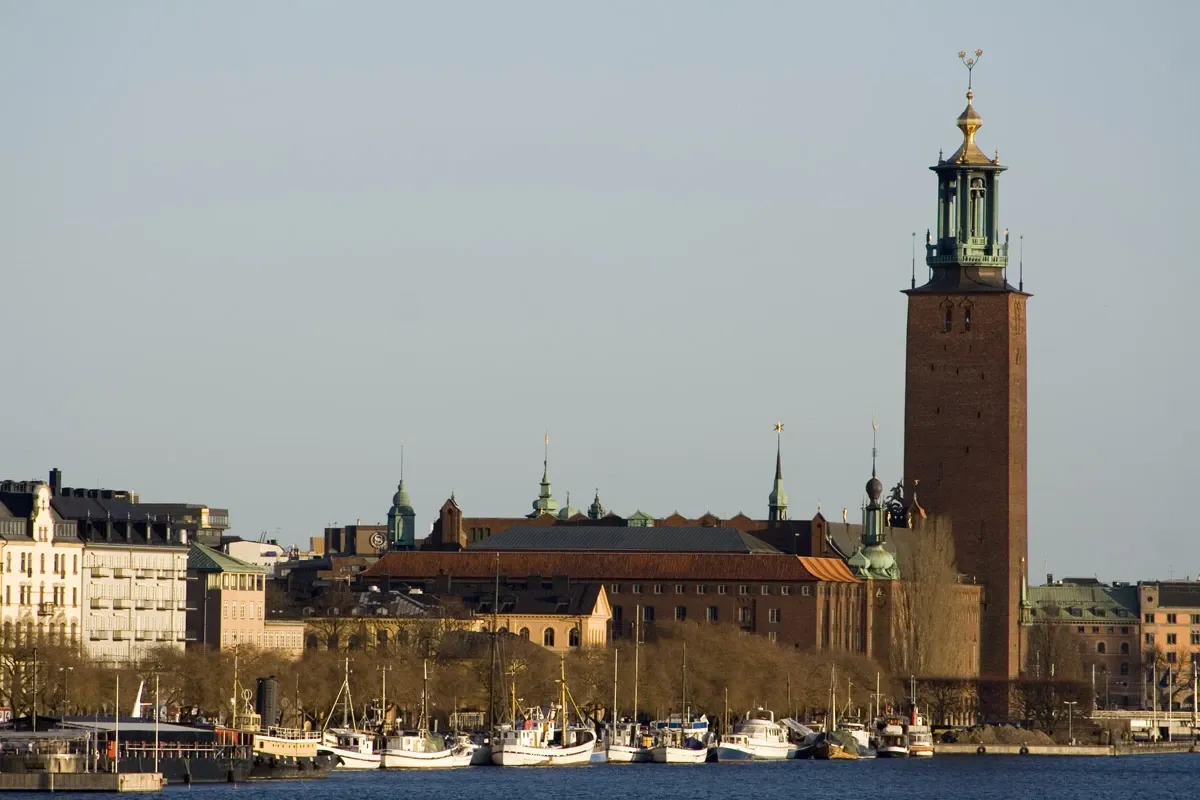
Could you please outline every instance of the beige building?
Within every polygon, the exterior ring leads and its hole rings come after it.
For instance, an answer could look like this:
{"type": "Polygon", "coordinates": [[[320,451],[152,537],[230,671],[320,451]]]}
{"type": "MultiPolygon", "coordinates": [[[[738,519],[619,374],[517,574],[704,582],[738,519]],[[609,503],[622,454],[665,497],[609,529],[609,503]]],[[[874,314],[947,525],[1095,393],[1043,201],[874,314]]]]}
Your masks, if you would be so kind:
{"type": "Polygon", "coordinates": [[[77,644],[81,633],[83,544],[78,538],[73,524],[60,518],[52,507],[52,494],[48,484],[36,483],[30,492],[0,492],[0,598],[2,613],[2,641],[5,648],[25,642],[46,641],[53,644],[77,644]]]}
{"type": "Polygon", "coordinates": [[[194,646],[205,646],[224,650],[242,646],[283,651],[290,655],[300,655],[304,646],[304,624],[297,622],[266,620],[265,597],[266,570],[200,544],[193,544],[188,554],[188,642],[194,646]]]}
{"type": "Polygon", "coordinates": [[[1146,707],[1154,706],[1155,698],[1148,696],[1152,686],[1158,686],[1158,708],[1192,708],[1193,660],[1200,661],[1200,581],[1172,581],[1168,582],[1142,582],[1137,585],[1141,616],[1143,682],[1147,693],[1143,701],[1146,707]]]}

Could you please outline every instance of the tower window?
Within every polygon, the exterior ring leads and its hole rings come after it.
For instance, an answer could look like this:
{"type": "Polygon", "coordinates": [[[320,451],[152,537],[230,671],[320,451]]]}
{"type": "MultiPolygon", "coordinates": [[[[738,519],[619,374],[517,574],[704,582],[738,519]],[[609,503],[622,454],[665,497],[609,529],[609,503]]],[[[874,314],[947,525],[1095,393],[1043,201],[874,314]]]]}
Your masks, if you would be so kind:
{"type": "Polygon", "coordinates": [[[966,307],[964,314],[964,330],[969,332],[971,329],[972,316],[971,315],[971,307],[966,307]]]}
{"type": "Polygon", "coordinates": [[[952,329],[953,322],[952,319],[952,308],[947,307],[945,311],[944,331],[949,333],[952,329]]]}
{"type": "Polygon", "coordinates": [[[970,237],[985,237],[986,224],[985,219],[985,199],[986,193],[983,178],[975,178],[971,180],[970,197],[970,237]]]}

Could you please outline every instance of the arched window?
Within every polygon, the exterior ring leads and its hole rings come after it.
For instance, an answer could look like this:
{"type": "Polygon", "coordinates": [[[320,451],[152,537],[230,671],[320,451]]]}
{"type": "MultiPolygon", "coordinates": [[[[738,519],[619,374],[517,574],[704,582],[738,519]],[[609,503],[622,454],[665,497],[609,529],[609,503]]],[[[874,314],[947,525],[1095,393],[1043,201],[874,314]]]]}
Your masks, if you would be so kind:
{"type": "Polygon", "coordinates": [[[553,628],[547,627],[543,633],[543,644],[547,647],[553,647],[555,643],[555,632],[553,628]]]}
{"type": "Polygon", "coordinates": [[[6,647],[11,645],[12,641],[13,630],[12,623],[6,621],[3,625],[3,643],[6,647]]]}
{"type": "Polygon", "coordinates": [[[968,332],[971,330],[972,314],[972,308],[968,305],[964,311],[964,330],[968,332]]]}
{"type": "Polygon", "coordinates": [[[530,639],[530,630],[526,627],[522,627],[519,632],[519,636],[523,639],[527,641],[530,639]]]}
{"type": "Polygon", "coordinates": [[[350,636],[349,643],[349,650],[359,650],[363,649],[364,640],[362,635],[358,634],[350,636]]]}
{"type": "Polygon", "coordinates": [[[1106,644],[1103,642],[1098,642],[1096,645],[1096,652],[1099,654],[1106,654],[1106,644]]]}
{"type": "Polygon", "coordinates": [[[509,633],[509,629],[505,626],[501,626],[498,630],[498,633],[502,634],[506,634],[509,633]]]}
{"type": "Polygon", "coordinates": [[[973,178],[970,185],[970,237],[982,237],[986,235],[986,191],[983,178],[973,178]]]}
{"type": "Polygon", "coordinates": [[[386,650],[389,643],[389,634],[387,629],[382,629],[382,628],[376,631],[376,648],[386,650]]]}
{"type": "Polygon", "coordinates": [[[952,315],[952,308],[947,304],[945,311],[944,332],[951,332],[953,324],[952,315]]]}
{"type": "Polygon", "coordinates": [[[1128,655],[1130,649],[1128,643],[1122,643],[1120,646],[1120,654],[1124,655],[1128,655]]]}
{"type": "Polygon", "coordinates": [[[581,643],[581,633],[578,627],[570,629],[569,634],[569,647],[579,647],[581,643]]]}
{"type": "Polygon", "coordinates": [[[330,634],[327,639],[327,649],[332,651],[333,650],[337,650],[339,646],[339,638],[337,634],[330,634]]]}
{"type": "Polygon", "coordinates": [[[305,639],[305,648],[311,650],[315,650],[319,648],[319,639],[317,635],[313,634],[308,634],[305,639]]]}
{"type": "Polygon", "coordinates": [[[77,626],[77,622],[73,621],[69,624],[71,625],[70,632],[70,639],[72,643],[76,642],[78,633],[77,626]]]}

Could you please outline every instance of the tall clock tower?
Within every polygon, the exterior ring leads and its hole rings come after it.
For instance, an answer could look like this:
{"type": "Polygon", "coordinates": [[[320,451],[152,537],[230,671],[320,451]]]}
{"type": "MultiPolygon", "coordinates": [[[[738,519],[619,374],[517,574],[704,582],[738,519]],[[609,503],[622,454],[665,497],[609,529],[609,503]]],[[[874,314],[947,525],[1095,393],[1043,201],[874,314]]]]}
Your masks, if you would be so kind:
{"type": "Polygon", "coordinates": [[[1008,234],[999,224],[999,181],[1006,168],[980,150],[974,138],[983,121],[973,106],[973,91],[967,90],[967,107],[956,120],[963,139],[957,151],[930,168],[937,178],[936,230],[926,232],[927,281],[919,286],[915,274],[908,295],[905,407],[904,475],[909,487],[919,484],[921,503],[930,513],[948,516],[953,528],[958,570],[984,586],[984,607],[981,623],[981,674],[986,677],[1017,677],[1022,665],[1019,623],[1021,585],[1027,559],[1026,304],[1029,294],[1007,282],[1008,234]]]}

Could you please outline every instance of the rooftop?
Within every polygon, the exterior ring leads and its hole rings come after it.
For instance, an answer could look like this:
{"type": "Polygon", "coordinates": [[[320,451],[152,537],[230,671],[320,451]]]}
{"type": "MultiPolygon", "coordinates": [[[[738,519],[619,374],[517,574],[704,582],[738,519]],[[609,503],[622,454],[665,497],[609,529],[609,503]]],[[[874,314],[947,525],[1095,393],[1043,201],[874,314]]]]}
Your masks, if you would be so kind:
{"type": "Polygon", "coordinates": [[[188,570],[207,573],[212,572],[243,573],[264,574],[268,571],[263,568],[253,565],[198,543],[192,543],[189,548],[188,557],[188,570]]]}
{"type": "Polygon", "coordinates": [[[729,527],[690,528],[589,526],[551,527],[518,526],[510,528],[469,546],[468,551],[570,551],[615,552],[780,554],[777,549],[750,535],[729,527]]]}

